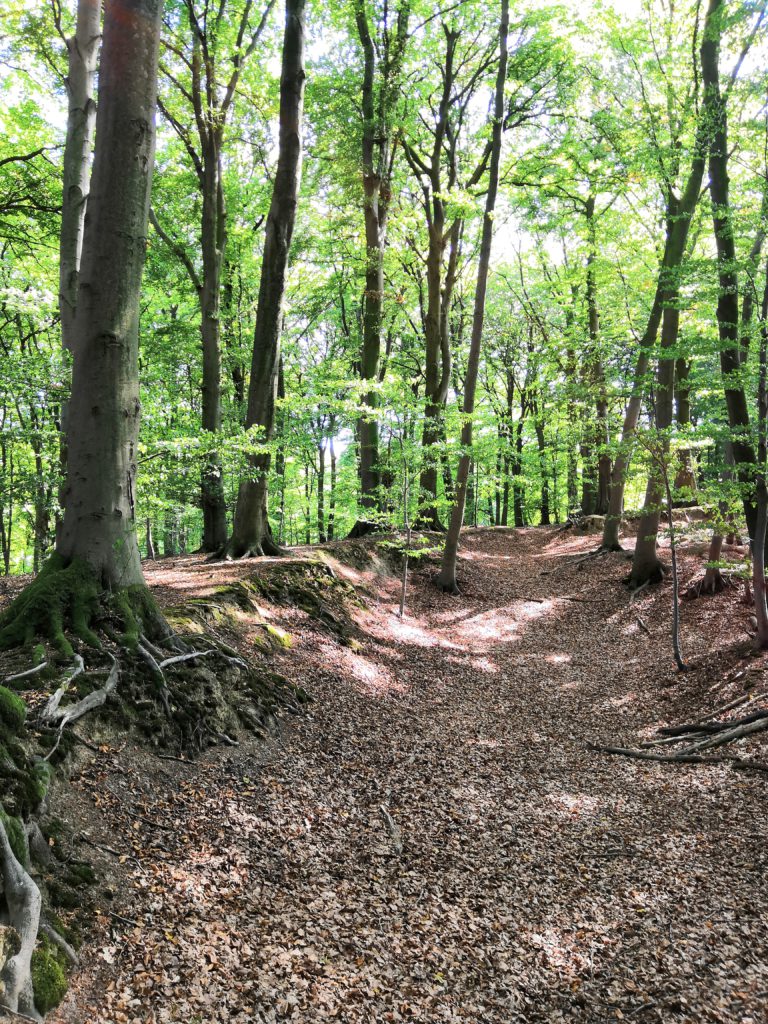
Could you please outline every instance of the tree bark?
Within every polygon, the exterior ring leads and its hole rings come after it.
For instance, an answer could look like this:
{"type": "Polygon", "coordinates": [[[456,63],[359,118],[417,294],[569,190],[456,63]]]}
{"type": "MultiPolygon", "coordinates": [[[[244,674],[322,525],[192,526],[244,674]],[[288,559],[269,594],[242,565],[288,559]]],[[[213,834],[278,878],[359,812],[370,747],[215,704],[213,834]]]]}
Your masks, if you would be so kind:
{"type": "Polygon", "coordinates": [[[88,564],[106,588],[144,585],[135,522],[136,459],[140,408],[138,389],[139,294],[145,251],[155,136],[156,74],[162,0],[107,0],[97,119],[97,142],[89,197],[76,312],[72,333],[73,367],[72,394],[67,432],[68,456],[65,514],[56,552],[68,563],[77,558],[88,564]]]}
{"type": "Polygon", "coordinates": [[[95,81],[101,32],[100,22],[101,0],[78,0],[75,35],[67,40],[68,72],[65,82],[68,102],[68,114],[63,166],[62,205],[59,252],[59,305],[63,348],[71,350],[71,333],[74,325],[87,198],[89,187],[91,149],[96,118],[95,81]]]}
{"type": "MultiPolygon", "coordinates": [[[[376,90],[377,48],[373,40],[363,0],[356,0],[355,20],[364,60],[362,91],[362,175],[366,254],[365,285],[363,304],[360,376],[364,383],[377,382],[379,373],[384,303],[384,257],[387,223],[391,194],[392,154],[390,119],[391,91],[402,61],[408,36],[410,2],[403,3],[398,13],[394,37],[385,29],[382,43],[381,80],[376,90]]],[[[362,524],[381,510],[379,458],[378,392],[373,388],[363,393],[361,403],[364,409],[357,422],[362,518],[353,530],[357,537],[365,532],[362,524]]]]}
{"type": "MultiPolygon", "coordinates": [[[[281,312],[301,175],[302,143],[302,116],[305,79],[304,60],[305,23],[305,0],[286,0],[286,23],[283,46],[280,98],[279,154],[271,204],[267,220],[249,388],[246,428],[259,428],[264,442],[271,442],[274,433],[275,397],[279,360],[281,312]]],[[[268,478],[271,459],[268,452],[249,457],[249,478],[240,483],[233,532],[227,552],[234,557],[278,553],[279,549],[272,539],[268,516],[268,478]]]]}
{"type": "Polygon", "coordinates": [[[721,94],[719,75],[720,38],[725,10],[724,0],[710,0],[707,19],[714,29],[704,36],[701,49],[702,78],[704,86],[705,103],[710,112],[713,129],[709,145],[709,170],[713,225],[717,250],[719,290],[717,306],[717,317],[720,346],[720,363],[737,478],[744,492],[744,508],[750,539],[754,542],[757,526],[757,511],[754,498],[754,482],[753,475],[756,459],[754,448],[749,439],[750,418],[744,386],[739,373],[742,360],[739,339],[739,289],[736,252],[729,193],[727,98],[721,94]]]}
{"type": "Polygon", "coordinates": [[[461,437],[461,452],[456,476],[454,498],[438,584],[445,591],[457,593],[456,565],[460,533],[464,518],[468,476],[472,461],[473,417],[484,321],[487,286],[493,237],[493,221],[498,189],[504,118],[504,89],[507,71],[507,44],[509,28],[509,0],[501,0],[501,16],[499,28],[499,60],[495,90],[488,186],[482,230],[475,294],[471,339],[464,385],[463,422],[461,437]]]}

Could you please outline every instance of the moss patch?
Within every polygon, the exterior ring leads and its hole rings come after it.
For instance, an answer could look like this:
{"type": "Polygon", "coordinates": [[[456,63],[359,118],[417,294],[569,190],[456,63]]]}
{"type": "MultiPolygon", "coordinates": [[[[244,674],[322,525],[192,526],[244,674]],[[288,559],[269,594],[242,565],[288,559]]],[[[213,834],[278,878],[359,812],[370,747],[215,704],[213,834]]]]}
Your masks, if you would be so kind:
{"type": "Polygon", "coordinates": [[[0,686],[0,723],[10,731],[17,734],[23,726],[26,718],[26,703],[16,694],[4,686],[0,686]]]}
{"type": "Polygon", "coordinates": [[[98,607],[100,596],[100,589],[92,571],[86,563],[76,560],[66,566],[60,556],[54,554],[45,564],[36,579],[25,588],[0,617],[0,650],[20,646],[32,646],[37,637],[44,636],[51,639],[59,651],[70,657],[74,653],[65,633],[66,628],[89,646],[100,647],[100,642],[90,627],[98,607]]]}
{"type": "Polygon", "coordinates": [[[35,1005],[40,1014],[44,1015],[54,1008],[60,1003],[67,991],[67,979],[61,956],[56,946],[43,935],[32,955],[31,970],[35,1005]]]}
{"type": "Polygon", "coordinates": [[[22,866],[28,866],[28,854],[26,838],[24,827],[20,819],[17,817],[9,815],[0,807],[0,820],[4,826],[13,854],[22,866]]]}

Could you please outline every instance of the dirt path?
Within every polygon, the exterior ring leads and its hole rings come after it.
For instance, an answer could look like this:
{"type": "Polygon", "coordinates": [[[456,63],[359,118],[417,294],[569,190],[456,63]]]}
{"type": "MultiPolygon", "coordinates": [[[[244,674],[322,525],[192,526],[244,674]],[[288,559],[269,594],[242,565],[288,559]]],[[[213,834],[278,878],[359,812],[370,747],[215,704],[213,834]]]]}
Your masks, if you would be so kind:
{"type": "MultiPolygon", "coordinates": [[[[136,854],[115,905],[133,924],[113,918],[87,969],[56,1021],[295,1022],[511,1024],[516,1021],[762,1022],[768,1019],[766,777],[739,775],[720,767],[681,769],[604,757],[586,749],[587,739],[629,740],[656,722],[676,720],[699,699],[705,709],[719,701],[703,668],[681,681],[670,677],[663,594],[629,609],[618,556],[549,573],[589,543],[531,531],[468,534],[463,550],[464,597],[448,599],[417,578],[407,619],[396,619],[396,581],[378,581],[380,601],[364,614],[367,643],[355,653],[306,622],[292,626],[298,642],[279,669],[296,676],[317,697],[307,717],[298,719],[266,753],[222,752],[194,768],[163,761],[164,781],[141,807],[154,828],[136,819],[129,842],[136,854]],[[637,608],[654,635],[649,639],[637,626],[637,608]]],[[[702,606],[683,638],[692,652],[708,630],[712,606],[702,606]]],[[[77,784],[93,793],[93,778],[77,784]]]]}

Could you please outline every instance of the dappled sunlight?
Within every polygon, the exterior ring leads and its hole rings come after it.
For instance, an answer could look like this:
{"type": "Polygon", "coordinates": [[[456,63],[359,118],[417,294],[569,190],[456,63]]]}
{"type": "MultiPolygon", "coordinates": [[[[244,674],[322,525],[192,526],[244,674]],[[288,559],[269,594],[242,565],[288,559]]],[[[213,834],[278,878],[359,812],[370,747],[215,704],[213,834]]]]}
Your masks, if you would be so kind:
{"type": "Polygon", "coordinates": [[[544,655],[544,661],[553,665],[563,665],[570,664],[572,660],[571,655],[564,653],[552,653],[544,655]]]}
{"type": "Polygon", "coordinates": [[[583,793],[564,793],[549,794],[544,798],[566,817],[578,817],[584,814],[595,815],[604,807],[604,801],[583,793]]]}

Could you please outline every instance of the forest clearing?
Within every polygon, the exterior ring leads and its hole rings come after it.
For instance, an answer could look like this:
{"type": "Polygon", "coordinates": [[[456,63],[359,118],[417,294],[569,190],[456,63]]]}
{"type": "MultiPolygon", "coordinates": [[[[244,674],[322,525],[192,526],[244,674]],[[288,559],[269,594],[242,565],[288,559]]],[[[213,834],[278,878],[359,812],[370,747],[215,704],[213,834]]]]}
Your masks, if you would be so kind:
{"type": "Polygon", "coordinates": [[[764,794],[768,779],[768,0],[0,0],[0,1017],[41,1024],[463,1022],[636,1021],[768,1021],[764,794]]]}

